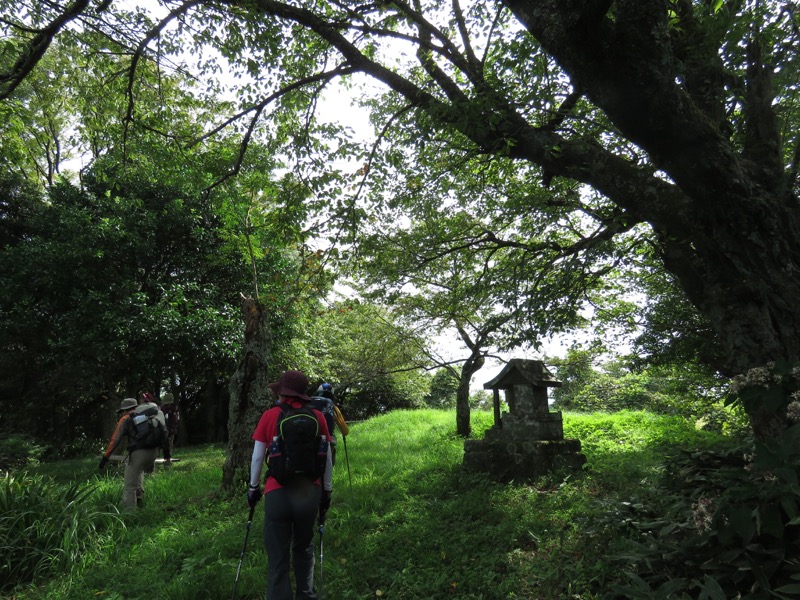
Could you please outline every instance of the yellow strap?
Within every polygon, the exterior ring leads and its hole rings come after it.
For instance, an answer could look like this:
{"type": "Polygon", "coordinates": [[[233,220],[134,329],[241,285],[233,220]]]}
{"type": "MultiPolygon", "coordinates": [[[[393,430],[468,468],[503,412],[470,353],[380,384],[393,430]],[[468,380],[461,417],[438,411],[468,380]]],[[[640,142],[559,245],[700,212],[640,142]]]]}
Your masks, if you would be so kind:
{"type": "Polygon", "coordinates": [[[349,427],[346,422],[341,412],[338,407],[334,405],[333,408],[334,417],[337,425],[343,436],[347,436],[349,432],[349,427]]]}

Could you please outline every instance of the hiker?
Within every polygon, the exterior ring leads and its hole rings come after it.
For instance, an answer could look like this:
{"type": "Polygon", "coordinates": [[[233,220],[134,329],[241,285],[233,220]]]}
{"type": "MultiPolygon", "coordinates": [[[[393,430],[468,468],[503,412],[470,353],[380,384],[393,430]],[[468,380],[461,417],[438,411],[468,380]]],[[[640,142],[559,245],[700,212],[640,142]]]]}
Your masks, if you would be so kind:
{"type": "Polygon", "coordinates": [[[323,414],[309,406],[308,379],[302,371],[290,370],[283,373],[279,381],[269,384],[269,388],[278,396],[279,403],[263,413],[252,437],[254,441],[247,498],[250,509],[254,508],[263,495],[265,500],[263,537],[268,559],[267,597],[271,600],[310,600],[318,598],[314,589],[314,525],[318,512],[322,523],[330,506],[332,490],[332,467],[328,427],[323,414]],[[296,595],[293,595],[290,579],[290,554],[295,576],[296,595]],[[266,456],[267,464],[263,493],[260,484],[261,472],[266,456]]]}
{"type": "Polygon", "coordinates": [[[170,392],[163,395],[161,407],[160,408],[166,420],[167,438],[163,451],[166,462],[170,462],[175,441],[178,431],[179,423],[181,417],[179,407],[174,402],[174,397],[170,392]]]}
{"type": "Polygon", "coordinates": [[[140,405],[146,403],[156,403],[155,397],[149,392],[145,391],[141,391],[138,395],[138,404],[140,405]]]}
{"type": "Polygon", "coordinates": [[[149,473],[153,471],[159,448],[163,446],[166,435],[166,426],[164,416],[155,403],[151,402],[138,403],[135,398],[125,398],[121,403],[117,412],[120,417],[114,432],[99,464],[99,470],[104,469],[114,451],[123,441],[127,442],[128,455],[125,469],[122,501],[123,509],[130,510],[142,505],[144,489],[143,485],[145,472],[149,473]]]}
{"type": "Polygon", "coordinates": [[[310,400],[312,406],[323,413],[331,436],[332,456],[332,462],[334,466],[336,461],[337,441],[335,433],[337,425],[344,438],[349,434],[349,428],[339,408],[336,404],[332,386],[330,383],[323,382],[317,389],[314,395],[310,400]]]}

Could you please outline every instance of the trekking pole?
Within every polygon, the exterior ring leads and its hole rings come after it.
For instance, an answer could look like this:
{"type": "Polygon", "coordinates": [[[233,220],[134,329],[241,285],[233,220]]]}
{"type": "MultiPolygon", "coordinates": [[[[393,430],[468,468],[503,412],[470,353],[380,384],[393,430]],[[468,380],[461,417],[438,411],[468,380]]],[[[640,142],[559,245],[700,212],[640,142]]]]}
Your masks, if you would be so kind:
{"type": "Polygon", "coordinates": [[[237,569],[234,584],[232,596],[232,600],[236,600],[237,596],[237,590],[240,573],[244,558],[248,539],[251,528],[255,507],[255,505],[251,506],[246,527],[246,533],[240,554],[240,558],[237,569]]]}
{"type": "Polygon", "coordinates": [[[320,537],[320,576],[319,574],[320,580],[319,599],[324,600],[324,561],[323,542],[325,514],[320,512],[319,526],[318,530],[320,537]]]}
{"type": "Polygon", "coordinates": [[[344,447],[346,460],[346,464],[348,473],[349,485],[350,491],[352,491],[352,481],[349,460],[349,455],[347,449],[346,436],[343,435],[342,438],[344,443],[344,447]]]}

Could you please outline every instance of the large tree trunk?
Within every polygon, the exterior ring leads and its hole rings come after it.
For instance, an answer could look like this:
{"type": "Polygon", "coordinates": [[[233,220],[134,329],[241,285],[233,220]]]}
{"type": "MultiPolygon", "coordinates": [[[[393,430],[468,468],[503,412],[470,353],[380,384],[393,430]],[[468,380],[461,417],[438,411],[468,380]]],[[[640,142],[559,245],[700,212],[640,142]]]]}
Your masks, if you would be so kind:
{"type": "Polygon", "coordinates": [[[249,477],[249,466],[253,444],[251,436],[263,412],[268,408],[269,398],[267,367],[271,352],[271,334],[263,306],[258,301],[251,298],[245,298],[242,303],[245,325],[244,355],[229,384],[230,396],[226,458],[223,468],[222,488],[229,490],[235,490],[239,484],[246,482],[249,477]]]}
{"type": "MultiPolygon", "coordinates": [[[[800,229],[797,224],[798,206],[779,195],[754,194],[737,198],[709,198],[708,214],[687,214],[685,219],[695,222],[695,229],[688,231],[694,241],[678,242],[673,235],[671,241],[663,244],[665,265],[677,276],[689,298],[709,320],[724,350],[724,364],[717,366],[730,375],[745,374],[751,369],[783,361],[795,364],[800,358],[800,312],[796,308],[796,298],[800,297],[800,281],[796,265],[800,265],[800,229]],[[723,211],[723,207],[738,214],[737,224],[721,222],[714,212],[723,211]],[[743,238],[751,235],[760,240],[757,244],[745,243],[743,238]],[[691,244],[693,252],[689,256],[683,249],[691,244]]],[[[783,406],[776,407],[752,402],[745,404],[755,436],[762,441],[777,440],[780,433],[790,426],[785,410],[790,400],[787,395],[783,406]]]]}

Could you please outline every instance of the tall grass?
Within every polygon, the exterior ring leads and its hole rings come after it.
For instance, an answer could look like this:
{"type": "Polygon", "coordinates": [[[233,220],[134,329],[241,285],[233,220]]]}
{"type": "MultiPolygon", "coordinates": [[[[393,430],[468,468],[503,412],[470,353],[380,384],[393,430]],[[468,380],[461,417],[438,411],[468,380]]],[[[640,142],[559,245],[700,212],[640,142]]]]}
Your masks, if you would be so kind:
{"type": "MultiPolygon", "coordinates": [[[[610,556],[621,548],[618,526],[625,521],[625,505],[649,495],[668,441],[701,447],[717,441],[682,421],[638,413],[565,417],[566,436],[582,439],[589,466],[585,473],[555,474],[530,483],[501,484],[462,468],[463,440],[455,435],[455,416],[452,411],[422,410],[393,412],[352,426],[346,449],[340,441],[334,477],[333,503],[324,534],[324,597],[339,600],[384,598],[402,600],[420,599],[603,598],[616,574],[610,556]]],[[[190,600],[230,597],[246,528],[247,508],[243,491],[232,498],[218,492],[224,453],[220,447],[197,447],[176,451],[183,460],[168,469],[160,468],[146,480],[146,505],[135,514],[121,516],[117,526],[87,513],[96,530],[74,561],[81,566],[58,575],[52,570],[31,573],[35,583],[19,585],[11,597],[17,600],[83,600],[90,598],[121,600],[190,600]]],[[[261,537],[263,503],[256,512],[238,586],[240,599],[264,598],[266,563],[261,537]]],[[[90,476],[91,487],[84,486],[89,459],[83,463],[69,462],[73,480],[62,472],[57,487],[82,489],[84,501],[95,507],[122,494],[120,475],[90,476]]],[[[491,425],[490,413],[474,413],[473,430],[479,433],[491,425]]],[[[25,542],[17,538],[9,544],[17,547],[25,542]]],[[[56,467],[42,464],[43,473],[56,467]]]]}
{"type": "Polygon", "coordinates": [[[103,540],[104,536],[114,531],[118,516],[112,505],[99,506],[92,496],[96,489],[90,485],[73,484],[60,487],[45,477],[26,475],[16,476],[6,473],[0,481],[0,591],[4,591],[15,583],[25,583],[57,574],[80,575],[85,554],[103,540]]]}

